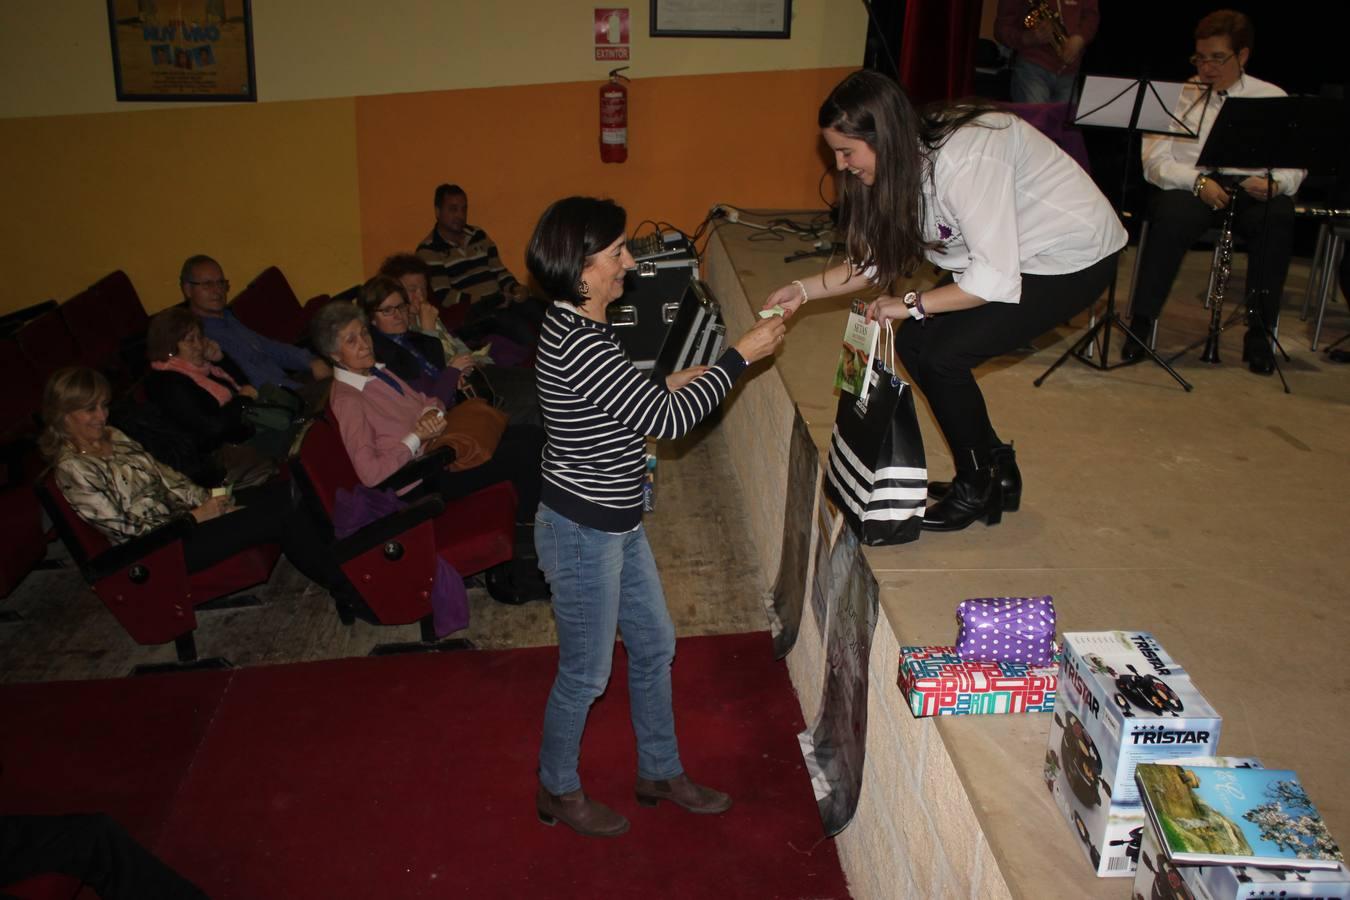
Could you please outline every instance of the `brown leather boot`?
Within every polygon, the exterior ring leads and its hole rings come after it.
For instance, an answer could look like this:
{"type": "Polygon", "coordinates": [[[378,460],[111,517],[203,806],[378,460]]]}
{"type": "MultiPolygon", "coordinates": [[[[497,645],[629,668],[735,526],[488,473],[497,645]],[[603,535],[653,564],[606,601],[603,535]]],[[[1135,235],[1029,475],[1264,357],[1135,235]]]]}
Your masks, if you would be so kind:
{"type": "Polygon", "coordinates": [[[540,785],[537,793],[536,804],[539,820],[550,827],[560,821],[582,835],[598,837],[613,837],[625,833],[629,828],[630,822],[620,814],[606,806],[589,798],[580,789],[561,795],[553,795],[540,785]]]}
{"type": "Polygon", "coordinates": [[[657,781],[638,778],[635,790],[637,802],[644,806],[656,806],[660,800],[670,800],[689,811],[700,814],[720,814],[730,808],[732,800],[728,794],[694,783],[684,773],[673,779],[657,781]]]}

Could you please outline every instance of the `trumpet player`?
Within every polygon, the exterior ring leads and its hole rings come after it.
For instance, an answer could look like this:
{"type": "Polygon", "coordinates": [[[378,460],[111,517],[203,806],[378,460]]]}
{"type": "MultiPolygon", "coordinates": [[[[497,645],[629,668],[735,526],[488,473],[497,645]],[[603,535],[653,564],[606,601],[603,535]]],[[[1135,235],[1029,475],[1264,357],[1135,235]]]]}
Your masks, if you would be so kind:
{"type": "Polygon", "coordinates": [[[1266,335],[1275,325],[1291,253],[1294,212],[1293,196],[1307,173],[1293,169],[1275,169],[1269,180],[1264,171],[1244,170],[1207,171],[1195,165],[1219,110],[1229,97],[1282,97],[1285,91],[1246,72],[1255,34],[1249,18],[1241,12],[1221,9],[1202,18],[1195,30],[1195,52],[1190,60],[1196,71],[1195,81],[1209,86],[1212,91],[1207,108],[1192,112],[1186,126],[1198,132],[1198,138],[1145,136],[1142,151],[1143,173],[1148,182],[1158,188],[1150,200],[1148,232],[1133,298],[1130,330],[1136,339],[1127,341],[1121,355],[1125,361],[1136,361],[1144,355],[1140,342],[1147,342],[1187,250],[1208,229],[1220,225],[1231,203],[1235,205],[1232,229],[1249,243],[1246,304],[1248,315],[1243,357],[1252,372],[1269,376],[1274,370],[1273,352],[1266,335]]]}
{"type": "Polygon", "coordinates": [[[1010,96],[1015,103],[1068,103],[1084,50],[1096,35],[1099,19],[1097,0],[999,0],[995,23],[995,40],[1014,51],[1010,96]]]}

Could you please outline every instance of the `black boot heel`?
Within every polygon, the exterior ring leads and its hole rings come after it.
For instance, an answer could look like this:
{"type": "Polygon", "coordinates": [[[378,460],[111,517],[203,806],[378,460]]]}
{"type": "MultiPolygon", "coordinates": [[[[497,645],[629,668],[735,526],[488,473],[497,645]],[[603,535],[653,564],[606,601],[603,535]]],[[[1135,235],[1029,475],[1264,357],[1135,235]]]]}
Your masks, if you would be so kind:
{"type": "Polygon", "coordinates": [[[985,506],[984,519],[986,526],[992,526],[1000,524],[1005,507],[1002,486],[996,469],[993,477],[989,492],[989,497],[985,506]]]}

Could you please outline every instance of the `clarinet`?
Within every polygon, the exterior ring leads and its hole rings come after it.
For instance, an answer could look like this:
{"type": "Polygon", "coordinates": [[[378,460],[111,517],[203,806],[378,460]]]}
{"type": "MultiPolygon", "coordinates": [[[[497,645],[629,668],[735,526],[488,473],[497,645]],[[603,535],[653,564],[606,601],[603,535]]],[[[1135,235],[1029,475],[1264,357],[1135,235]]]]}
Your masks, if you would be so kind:
{"type": "Polygon", "coordinates": [[[1209,329],[1200,361],[1217,365],[1221,362],[1219,354],[1219,339],[1222,328],[1222,309],[1231,271],[1233,236],[1233,226],[1237,201],[1233,186],[1222,183],[1231,196],[1224,218],[1217,250],[1217,270],[1208,299],[1210,310],[1210,318],[1209,329]]]}

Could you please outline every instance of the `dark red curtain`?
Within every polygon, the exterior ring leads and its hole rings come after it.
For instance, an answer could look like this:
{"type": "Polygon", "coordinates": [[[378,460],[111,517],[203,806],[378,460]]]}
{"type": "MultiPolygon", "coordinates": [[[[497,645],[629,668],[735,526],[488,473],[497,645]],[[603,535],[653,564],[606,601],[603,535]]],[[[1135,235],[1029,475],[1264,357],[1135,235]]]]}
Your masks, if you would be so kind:
{"type": "Polygon", "coordinates": [[[898,67],[901,84],[916,104],[968,96],[974,92],[974,53],[981,20],[981,3],[977,0],[903,0],[904,11],[898,67]]]}

